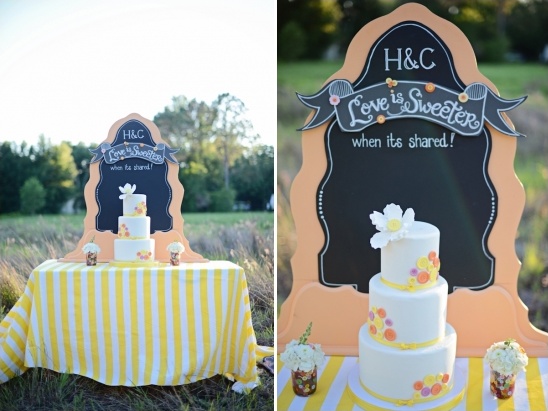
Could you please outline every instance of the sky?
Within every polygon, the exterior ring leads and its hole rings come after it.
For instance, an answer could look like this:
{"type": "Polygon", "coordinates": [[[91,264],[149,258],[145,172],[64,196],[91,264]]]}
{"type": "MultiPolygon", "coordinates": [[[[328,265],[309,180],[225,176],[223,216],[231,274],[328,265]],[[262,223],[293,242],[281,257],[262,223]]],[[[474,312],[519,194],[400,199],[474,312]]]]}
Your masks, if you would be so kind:
{"type": "Polygon", "coordinates": [[[63,141],[91,143],[100,143],[106,139],[110,128],[116,121],[132,113],[137,113],[150,120],[172,102],[172,97],[181,95],[210,104],[219,94],[228,93],[242,100],[248,109],[248,116],[264,144],[274,145],[276,136],[276,3],[272,0],[35,0],[0,0],[0,142],[11,141],[36,144],[41,133],[55,145],[63,141]]]}

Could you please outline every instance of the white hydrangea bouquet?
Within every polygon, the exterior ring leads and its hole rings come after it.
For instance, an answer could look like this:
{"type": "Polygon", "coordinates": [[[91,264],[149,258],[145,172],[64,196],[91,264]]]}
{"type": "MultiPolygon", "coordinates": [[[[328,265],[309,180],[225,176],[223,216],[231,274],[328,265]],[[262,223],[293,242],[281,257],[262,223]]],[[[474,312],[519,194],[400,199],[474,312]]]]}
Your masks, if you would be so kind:
{"type": "Polygon", "coordinates": [[[281,361],[283,361],[285,365],[293,371],[302,371],[309,372],[322,365],[325,360],[325,355],[321,349],[321,345],[309,343],[308,338],[310,335],[312,326],[312,322],[311,322],[302,336],[297,340],[293,340],[286,345],[286,349],[280,356],[281,361]]]}
{"type": "Polygon", "coordinates": [[[507,340],[495,343],[488,349],[484,358],[490,366],[490,391],[496,398],[503,399],[511,398],[515,390],[515,384],[517,375],[521,370],[525,371],[528,364],[528,357],[523,348],[513,339],[507,339],[507,340]]]}
{"type": "Polygon", "coordinates": [[[94,244],[95,236],[93,236],[90,241],[83,246],[82,250],[85,254],[86,256],[86,265],[91,266],[93,266],[97,264],[97,258],[98,252],[99,254],[101,250],[99,246],[95,243],[94,244]]]}
{"type": "Polygon", "coordinates": [[[175,240],[167,246],[167,249],[170,253],[170,264],[173,266],[178,266],[180,263],[180,256],[185,250],[185,248],[183,244],[182,244],[177,240],[175,240]]]}
{"type": "Polygon", "coordinates": [[[91,240],[83,246],[82,251],[87,254],[88,253],[99,253],[101,250],[99,246],[95,243],[94,244],[95,236],[93,236],[91,240]]]}
{"type": "Polygon", "coordinates": [[[185,248],[183,244],[176,240],[175,240],[167,246],[167,250],[171,253],[179,253],[179,254],[185,251],[185,248]]]}
{"type": "Polygon", "coordinates": [[[528,357],[524,349],[513,339],[507,339],[507,340],[494,343],[486,352],[485,359],[493,370],[503,375],[507,375],[518,374],[521,370],[525,371],[526,367],[528,364],[528,357]]]}

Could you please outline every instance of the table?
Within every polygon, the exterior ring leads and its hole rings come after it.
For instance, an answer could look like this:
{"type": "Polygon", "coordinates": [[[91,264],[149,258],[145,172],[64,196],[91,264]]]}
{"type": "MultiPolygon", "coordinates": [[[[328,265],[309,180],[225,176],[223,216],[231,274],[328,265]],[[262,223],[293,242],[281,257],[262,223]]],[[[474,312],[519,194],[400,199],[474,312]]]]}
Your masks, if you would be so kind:
{"type": "MultiPolygon", "coordinates": [[[[457,365],[466,371],[467,388],[464,398],[454,411],[501,411],[506,410],[529,411],[548,411],[548,358],[530,358],[526,373],[520,373],[517,378],[514,396],[507,400],[498,400],[491,395],[489,389],[489,369],[481,358],[456,358],[457,365]]],[[[287,410],[296,411],[300,410],[329,411],[341,410],[348,411],[357,411],[362,409],[353,403],[350,395],[346,391],[346,385],[348,373],[358,361],[357,357],[329,356],[326,362],[318,371],[318,387],[316,393],[307,398],[298,397],[294,395],[292,390],[290,370],[278,358],[277,365],[277,411],[283,411],[287,410]]]]}
{"type": "Polygon", "coordinates": [[[111,266],[105,263],[89,267],[82,263],[71,263],[48,260],[32,271],[22,296],[0,324],[0,382],[4,382],[31,367],[43,367],[59,372],[83,375],[108,385],[140,386],[145,385],[178,385],[193,382],[219,374],[233,375],[241,389],[256,387],[258,375],[256,365],[257,353],[264,352],[264,347],[258,347],[252,323],[247,283],[243,269],[228,261],[213,261],[205,263],[182,263],[176,268],[163,263],[156,267],[127,268],[111,266]]]}

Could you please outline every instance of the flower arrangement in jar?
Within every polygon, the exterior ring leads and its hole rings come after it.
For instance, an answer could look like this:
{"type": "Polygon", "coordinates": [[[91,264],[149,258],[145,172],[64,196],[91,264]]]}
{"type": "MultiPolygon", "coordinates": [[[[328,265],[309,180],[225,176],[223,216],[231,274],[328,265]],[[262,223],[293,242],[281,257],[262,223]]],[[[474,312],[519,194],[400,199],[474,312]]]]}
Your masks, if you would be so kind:
{"type": "Polygon", "coordinates": [[[97,264],[97,258],[98,252],[99,254],[101,250],[99,246],[95,243],[94,242],[95,236],[93,236],[90,241],[83,246],[82,250],[85,254],[86,256],[86,265],[89,266],[93,266],[97,264]]]}
{"type": "Polygon", "coordinates": [[[300,396],[308,396],[314,393],[317,387],[317,368],[323,364],[325,360],[325,356],[322,350],[320,344],[314,344],[307,342],[311,332],[312,323],[310,323],[302,336],[297,340],[293,340],[286,345],[286,349],[280,356],[281,361],[283,361],[285,366],[291,369],[292,375],[293,391],[300,396]]]}
{"type": "Polygon", "coordinates": [[[180,262],[180,256],[185,250],[185,246],[178,241],[176,240],[174,241],[168,245],[167,249],[170,253],[170,261],[171,265],[176,266],[178,266],[180,262]]]}
{"type": "Polygon", "coordinates": [[[486,352],[485,359],[489,365],[491,370],[490,377],[490,390],[497,398],[504,399],[511,397],[514,391],[516,376],[521,370],[525,371],[528,364],[528,357],[524,349],[513,339],[507,339],[507,340],[494,343],[486,352]]]}

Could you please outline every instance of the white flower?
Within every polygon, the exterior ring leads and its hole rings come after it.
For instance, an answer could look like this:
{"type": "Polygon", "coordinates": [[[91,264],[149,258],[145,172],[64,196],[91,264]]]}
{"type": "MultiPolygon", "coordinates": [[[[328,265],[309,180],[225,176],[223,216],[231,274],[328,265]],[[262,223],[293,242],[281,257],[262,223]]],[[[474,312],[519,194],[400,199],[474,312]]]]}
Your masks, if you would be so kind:
{"type": "Polygon", "coordinates": [[[288,344],[286,345],[286,349],[280,356],[281,361],[289,368],[294,371],[300,370],[303,371],[310,371],[317,367],[321,366],[325,360],[325,355],[321,349],[321,344],[299,344],[297,340],[293,340],[288,344]]]}
{"type": "Polygon", "coordinates": [[[127,183],[123,186],[125,187],[119,187],[120,192],[122,193],[119,197],[119,199],[125,199],[127,195],[129,195],[133,194],[136,188],[136,186],[135,184],[131,185],[128,183],[127,183]]]}
{"type": "Polygon", "coordinates": [[[525,368],[528,364],[528,357],[523,348],[514,340],[508,338],[508,340],[495,343],[488,349],[484,358],[493,370],[505,375],[516,374],[520,371],[525,371],[525,368]]]}
{"type": "Polygon", "coordinates": [[[372,222],[380,232],[374,234],[370,241],[372,248],[381,248],[387,245],[389,241],[396,241],[404,237],[413,223],[415,215],[413,209],[409,208],[403,213],[400,206],[393,204],[389,204],[384,209],[382,214],[376,211],[373,212],[370,216],[372,222]]]}
{"type": "Polygon", "coordinates": [[[311,371],[316,367],[321,366],[325,360],[325,355],[321,349],[321,344],[316,344],[308,343],[307,339],[310,334],[311,326],[311,322],[303,335],[299,340],[293,340],[286,345],[286,349],[280,356],[281,361],[283,361],[285,365],[293,371],[301,370],[306,372],[311,371]]]}
{"type": "Polygon", "coordinates": [[[174,252],[181,253],[185,251],[185,249],[184,245],[177,241],[174,241],[168,245],[167,250],[170,252],[174,252]]]}
{"type": "Polygon", "coordinates": [[[92,241],[87,243],[83,246],[82,251],[87,254],[87,253],[91,252],[100,253],[101,249],[100,248],[97,244],[92,241]]]}

